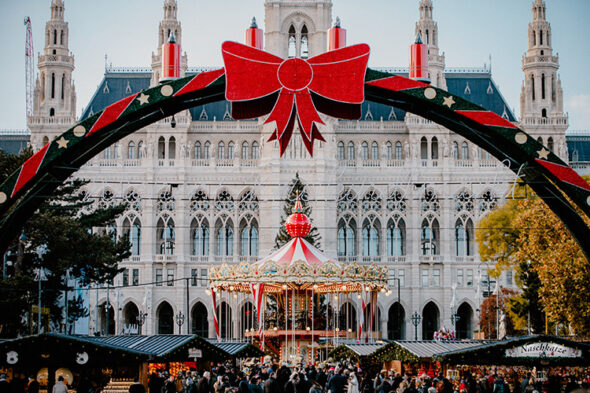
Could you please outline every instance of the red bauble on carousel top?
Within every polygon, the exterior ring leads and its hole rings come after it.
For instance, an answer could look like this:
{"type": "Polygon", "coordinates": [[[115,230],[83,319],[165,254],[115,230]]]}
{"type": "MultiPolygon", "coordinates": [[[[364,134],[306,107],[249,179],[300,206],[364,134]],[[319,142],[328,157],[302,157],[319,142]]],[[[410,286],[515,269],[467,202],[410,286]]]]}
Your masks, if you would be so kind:
{"type": "Polygon", "coordinates": [[[311,229],[311,221],[305,214],[298,195],[297,196],[296,202],[292,212],[294,213],[288,217],[285,223],[285,226],[287,231],[291,237],[304,237],[308,235],[311,229]]]}

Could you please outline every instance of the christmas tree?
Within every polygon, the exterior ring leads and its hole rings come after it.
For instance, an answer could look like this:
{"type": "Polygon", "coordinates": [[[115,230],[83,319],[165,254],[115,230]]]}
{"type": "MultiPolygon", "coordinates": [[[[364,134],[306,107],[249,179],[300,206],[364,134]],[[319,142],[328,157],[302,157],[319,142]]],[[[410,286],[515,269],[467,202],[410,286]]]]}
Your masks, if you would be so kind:
{"type": "Polygon", "coordinates": [[[312,211],[308,201],[309,195],[297,173],[290,186],[289,192],[285,200],[281,217],[281,223],[278,234],[275,238],[275,246],[277,250],[291,240],[291,236],[287,232],[284,224],[286,220],[291,214],[298,195],[304,210],[304,212],[310,219],[312,223],[312,227],[308,235],[304,239],[312,245],[319,248],[321,247],[321,237],[317,228],[313,226],[312,211]]]}

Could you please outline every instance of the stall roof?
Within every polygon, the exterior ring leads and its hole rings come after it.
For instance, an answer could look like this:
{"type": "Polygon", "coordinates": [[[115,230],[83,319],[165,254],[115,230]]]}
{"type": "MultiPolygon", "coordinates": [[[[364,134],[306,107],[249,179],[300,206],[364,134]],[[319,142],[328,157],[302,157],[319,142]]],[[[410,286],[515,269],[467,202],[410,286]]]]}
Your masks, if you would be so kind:
{"type": "Polygon", "coordinates": [[[560,337],[544,335],[532,335],[534,336],[517,337],[504,340],[486,343],[473,347],[438,353],[433,356],[434,359],[445,363],[464,364],[533,365],[590,365],[590,344],[571,340],[560,337]]]}
{"type": "Polygon", "coordinates": [[[458,350],[463,350],[481,345],[484,341],[418,341],[398,340],[393,342],[402,348],[420,358],[432,358],[434,354],[458,350]]]}
{"type": "Polygon", "coordinates": [[[369,356],[373,354],[382,347],[386,345],[386,342],[376,342],[374,343],[345,343],[335,348],[330,352],[330,356],[338,358],[349,357],[365,357],[369,356]]]}
{"type": "Polygon", "coordinates": [[[250,343],[242,342],[222,342],[218,343],[213,339],[208,340],[214,345],[223,350],[233,357],[253,357],[264,356],[264,352],[255,346],[250,343]]]}

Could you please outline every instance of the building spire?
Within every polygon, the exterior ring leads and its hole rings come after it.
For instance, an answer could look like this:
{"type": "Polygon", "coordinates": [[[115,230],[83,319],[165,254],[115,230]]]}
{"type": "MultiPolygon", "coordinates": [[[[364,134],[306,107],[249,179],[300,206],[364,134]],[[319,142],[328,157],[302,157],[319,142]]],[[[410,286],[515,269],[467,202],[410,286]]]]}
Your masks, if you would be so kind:
{"type": "Polygon", "coordinates": [[[432,0],[420,0],[419,9],[420,18],[415,27],[415,37],[420,36],[421,41],[428,46],[429,68],[431,82],[435,87],[446,88],[446,81],[444,73],[445,63],[444,54],[440,55],[439,53],[438,40],[439,36],[437,23],[433,18],[433,4],[432,0]]]}

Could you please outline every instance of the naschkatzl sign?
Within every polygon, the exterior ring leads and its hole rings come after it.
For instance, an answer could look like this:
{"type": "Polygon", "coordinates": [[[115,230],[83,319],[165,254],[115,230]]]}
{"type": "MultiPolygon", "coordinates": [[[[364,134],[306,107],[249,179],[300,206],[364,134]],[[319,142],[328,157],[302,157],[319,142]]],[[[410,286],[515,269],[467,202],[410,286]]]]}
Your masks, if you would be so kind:
{"type": "Polygon", "coordinates": [[[560,344],[545,342],[538,342],[536,343],[531,343],[513,348],[506,349],[505,354],[506,357],[517,358],[582,358],[582,350],[565,346],[560,344]]]}

